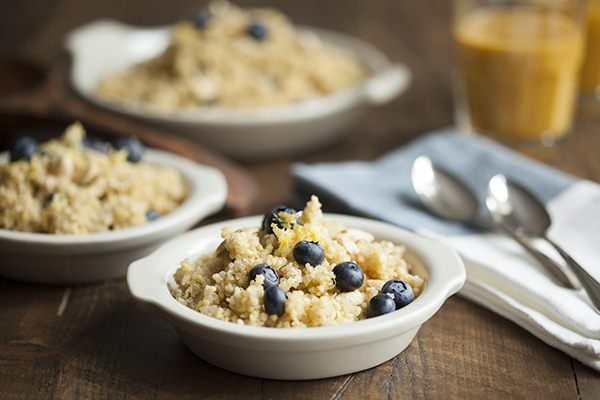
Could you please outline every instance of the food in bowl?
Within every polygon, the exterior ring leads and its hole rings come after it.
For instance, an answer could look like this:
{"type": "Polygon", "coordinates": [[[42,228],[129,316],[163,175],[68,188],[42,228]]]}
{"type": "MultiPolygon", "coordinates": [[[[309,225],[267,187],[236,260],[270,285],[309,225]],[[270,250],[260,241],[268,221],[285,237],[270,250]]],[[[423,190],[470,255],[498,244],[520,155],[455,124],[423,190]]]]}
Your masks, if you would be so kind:
{"type": "Polygon", "coordinates": [[[127,270],[127,285],[135,305],[142,311],[158,316],[173,326],[185,345],[203,360],[229,371],[267,379],[317,379],[354,373],[376,366],[398,355],[410,344],[422,325],[436,313],[448,298],[461,288],[466,278],[464,265],[458,253],[448,245],[417,234],[385,222],[345,215],[323,214],[324,218],[336,221],[346,227],[372,233],[376,239],[405,245],[409,253],[423,262],[411,264],[416,268],[411,272],[423,277],[426,286],[410,305],[391,313],[346,324],[305,329],[277,329],[236,324],[205,315],[181,304],[172,296],[172,288],[176,286],[173,276],[184,257],[195,259],[216,249],[222,241],[222,228],[229,226],[235,230],[261,226],[262,216],[254,216],[223,221],[198,228],[173,238],[148,256],[133,262],[127,270]]]}
{"type": "Polygon", "coordinates": [[[106,77],[98,84],[96,96],[104,101],[130,107],[149,106],[160,111],[181,108],[216,107],[230,109],[270,107],[287,104],[332,93],[356,84],[372,74],[370,68],[351,52],[325,43],[314,34],[298,31],[285,15],[274,9],[242,9],[225,1],[216,1],[176,25],[168,48],[156,57],[136,65],[124,74],[106,77]]]}
{"type": "Polygon", "coordinates": [[[325,29],[306,26],[295,26],[301,37],[316,37],[326,45],[342,49],[357,56],[368,67],[369,75],[361,81],[345,89],[306,100],[273,107],[250,108],[196,107],[167,109],[134,100],[116,103],[98,97],[98,83],[107,77],[124,73],[137,64],[158,56],[170,45],[174,26],[144,27],[134,26],[110,19],[102,19],[87,23],[68,33],[63,44],[73,57],[69,77],[71,85],[79,95],[99,107],[184,136],[240,160],[258,160],[267,157],[280,157],[296,155],[320,148],[336,141],[348,132],[348,127],[370,109],[388,103],[406,91],[412,79],[410,69],[404,64],[390,61],[382,51],[357,37],[325,29]]]}
{"type": "Polygon", "coordinates": [[[137,139],[121,137],[116,139],[113,144],[94,138],[86,138],[84,127],[77,122],[67,127],[61,137],[38,145],[31,137],[20,138],[10,151],[10,159],[0,163],[0,228],[25,232],[80,235],[115,230],[146,223],[176,209],[189,196],[189,187],[180,172],[174,168],[143,162],[143,145],[137,139]]]}
{"type": "Polygon", "coordinates": [[[403,307],[422,294],[425,283],[424,279],[413,271],[423,268],[418,258],[406,251],[404,246],[384,240],[376,241],[370,233],[356,228],[348,229],[334,220],[324,218],[318,198],[314,195],[301,213],[286,207],[275,208],[265,216],[261,227],[246,227],[234,231],[230,226],[222,229],[223,241],[215,251],[201,256],[195,261],[185,258],[173,276],[176,285],[171,290],[173,297],[180,303],[203,314],[222,320],[245,325],[284,328],[303,328],[343,324],[391,312],[403,307]]]}

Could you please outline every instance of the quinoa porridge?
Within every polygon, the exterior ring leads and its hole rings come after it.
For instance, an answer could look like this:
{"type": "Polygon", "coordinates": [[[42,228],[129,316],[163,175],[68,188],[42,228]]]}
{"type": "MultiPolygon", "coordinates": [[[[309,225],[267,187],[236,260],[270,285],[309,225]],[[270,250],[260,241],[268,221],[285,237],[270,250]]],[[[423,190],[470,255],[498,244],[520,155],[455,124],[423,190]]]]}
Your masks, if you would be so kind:
{"type": "Polygon", "coordinates": [[[0,228],[28,232],[64,234],[84,234],[114,230],[145,223],[177,208],[187,197],[189,189],[182,175],[174,168],[147,163],[141,160],[143,149],[140,142],[132,138],[118,138],[113,145],[100,140],[91,141],[85,137],[85,131],[81,123],[72,123],[59,138],[39,144],[29,137],[20,138],[10,152],[10,160],[0,162],[0,228]]]}
{"type": "Polygon", "coordinates": [[[424,280],[412,272],[420,261],[406,251],[404,246],[385,241],[376,241],[370,233],[358,229],[346,228],[336,221],[324,217],[317,197],[313,196],[301,212],[281,206],[266,214],[261,227],[249,227],[237,230],[227,227],[222,230],[223,242],[214,252],[200,256],[197,260],[184,259],[174,275],[175,286],[171,289],[175,299],[182,304],[201,313],[223,320],[247,325],[286,328],[302,328],[342,324],[391,312],[404,306],[420,295],[424,287],[424,280]]]}
{"type": "Polygon", "coordinates": [[[229,108],[256,108],[280,105],[328,94],[350,86],[364,79],[371,73],[368,67],[353,54],[323,42],[316,35],[298,31],[285,15],[273,9],[242,9],[225,1],[213,1],[205,9],[198,11],[176,24],[169,47],[163,53],[148,61],[136,65],[124,74],[107,77],[99,83],[96,96],[105,101],[131,107],[147,106],[157,111],[171,110],[177,108],[214,107],[229,108]]]}

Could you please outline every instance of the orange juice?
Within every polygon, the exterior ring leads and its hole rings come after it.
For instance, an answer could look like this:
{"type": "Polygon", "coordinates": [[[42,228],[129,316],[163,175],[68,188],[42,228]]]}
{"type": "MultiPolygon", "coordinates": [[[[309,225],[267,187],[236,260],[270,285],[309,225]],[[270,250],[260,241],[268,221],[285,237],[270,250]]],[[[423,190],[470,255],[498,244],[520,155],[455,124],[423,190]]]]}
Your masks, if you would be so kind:
{"type": "Polygon", "coordinates": [[[594,94],[596,89],[600,84],[600,0],[591,0],[588,2],[587,21],[587,40],[585,60],[581,71],[581,81],[580,88],[582,92],[594,94]]]}
{"type": "Polygon", "coordinates": [[[559,12],[532,7],[489,7],[468,12],[457,21],[454,28],[454,35],[458,45],[459,69],[466,114],[470,117],[471,128],[481,133],[509,143],[538,142],[550,136],[551,142],[564,135],[571,129],[583,47],[581,30],[573,19],[559,12]]]}

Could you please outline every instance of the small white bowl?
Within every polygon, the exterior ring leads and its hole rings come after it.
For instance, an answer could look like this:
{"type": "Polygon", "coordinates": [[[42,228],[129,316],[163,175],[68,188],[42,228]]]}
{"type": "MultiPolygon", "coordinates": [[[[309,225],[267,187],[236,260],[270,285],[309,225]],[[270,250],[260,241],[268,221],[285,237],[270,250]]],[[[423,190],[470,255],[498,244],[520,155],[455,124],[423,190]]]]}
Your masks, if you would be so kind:
{"type": "Polygon", "coordinates": [[[359,228],[372,233],[379,240],[386,239],[398,244],[404,244],[410,252],[422,261],[427,271],[416,271],[426,278],[426,288],[414,302],[402,309],[386,315],[337,326],[300,329],[282,329],[246,326],[220,320],[204,315],[177,302],[170,293],[170,286],[175,284],[172,277],[183,258],[195,259],[200,255],[215,250],[222,240],[220,234],[222,226],[230,226],[234,229],[260,226],[261,216],[248,217],[214,224],[188,232],[166,243],[150,255],[131,264],[127,274],[127,284],[135,304],[141,310],[159,316],[173,325],[188,348],[204,360],[229,371],[262,378],[293,380],[316,379],[358,372],[378,365],[398,355],[409,345],[423,323],[433,316],[446,299],[461,288],[466,278],[464,266],[458,254],[448,246],[386,223],[350,216],[325,214],[326,218],[336,219],[347,227],[359,228]]]}
{"type": "Polygon", "coordinates": [[[22,281],[46,284],[86,284],[107,279],[124,277],[128,266],[131,262],[150,253],[167,240],[189,229],[202,219],[222,209],[227,195],[227,186],[225,178],[221,171],[215,168],[201,165],[169,152],[148,148],[144,156],[144,161],[171,166],[179,170],[190,186],[190,195],[177,209],[146,224],[104,233],[95,233],[84,235],[73,235],[30,233],[0,229],[0,253],[2,257],[0,264],[0,275],[22,281]]]}
{"type": "Polygon", "coordinates": [[[289,105],[255,110],[230,110],[214,108],[208,109],[181,110],[165,113],[124,107],[98,99],[94,94],[99,81],[108,76],[124,72],[132,66],[162,53],[169,43],[172,27],[141,28],[128,25],[112,20],[104,19],[85,24],[66,35],[64,46],[72,54],[71,84],[82,97],[99,106],[127,116],[135,118],[186,136],[238,159],[255,159],[267,156],[281,156],[303,153],[329,144],[344,134],[344,129],[369,108],[387,103],[405,91],[412,79],[408,67],[398,63],[392,64],[380,50],[357,38],[320,28],[298,27],[300,31],[318,36],[322,41],[353,52],[372,69],[373,74],[362,82],[347,89],[325,96],[289,105]]]}

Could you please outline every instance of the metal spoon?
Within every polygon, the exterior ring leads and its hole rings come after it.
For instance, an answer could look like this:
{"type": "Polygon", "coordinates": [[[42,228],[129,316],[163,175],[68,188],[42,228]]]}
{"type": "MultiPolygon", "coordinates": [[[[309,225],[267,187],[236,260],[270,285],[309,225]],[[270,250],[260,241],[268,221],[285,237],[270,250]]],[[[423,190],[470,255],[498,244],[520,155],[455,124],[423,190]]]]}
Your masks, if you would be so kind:
{"type": "Polygon", "coordinates": [[[600,283],[595,279],[557,244],[546,235],[551,224],[551,219],[545,207],[539,200],[523,187],[506,179],[504,175],[500,174],[495,176],[489,181],[488,190],[492,214],[496,221],[505,221],[515,229],[531,236],[542,238],[552,245],[563,258],[579,280],[595,306],[600,310],[600,283]]]}
{"type": "Polygon", "coordinates": [[[486,219],[478,218],[479,212],[479,203],[473,192],[454,176],[438,167],[434,166],[428,156],[420,156],[414,161],[411,172],[412,183],[416,192],[426,207],[433,213],[445,219],[458,222],[466,222],[478,219],[487,225],[500,230],[514,239],[528,251],[551,276],[555,278],[557,284],[567,288],[579,289],[579,285],[576,279],[570,271],[563,271],[561,266],[532,246],[526,238],[519,236],[512,230],[492,219],[486,219]]]}

